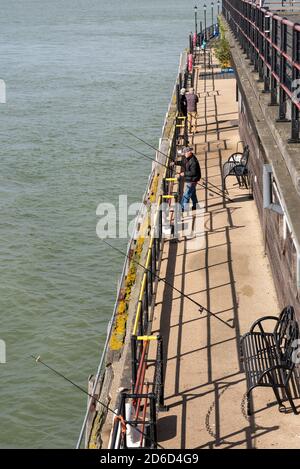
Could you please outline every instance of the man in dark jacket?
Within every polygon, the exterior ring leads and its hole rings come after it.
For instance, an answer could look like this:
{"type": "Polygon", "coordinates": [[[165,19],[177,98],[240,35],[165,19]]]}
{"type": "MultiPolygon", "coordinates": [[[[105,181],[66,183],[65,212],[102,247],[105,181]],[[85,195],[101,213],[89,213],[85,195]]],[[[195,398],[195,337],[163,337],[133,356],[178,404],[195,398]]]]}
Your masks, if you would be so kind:
{"type": "Polygon", "coordinates": [[[183,116],[186,117],[187,117],[187,100],[185,94],[186,91],[185,88],[182,88],[180,91],[180,110],[183,116]]]}
{"type": "Polygon", "coordinates": [[[199,163],[196,157],[193,153],[193,149],[190,147],[183,148],[183,153],[185,158],[181,161],[175,163],[183,168],[180,174],[178,174],[178,178],[183,177],[186,183],[186,188],[182,198],[181,203],[182,211],[186,210],[188,206],[190,199],[192,199],[192,210],[196,210],[198,202],[196,191],[196,187],[197,183],[201,178],[201,171],[199,163]]]}

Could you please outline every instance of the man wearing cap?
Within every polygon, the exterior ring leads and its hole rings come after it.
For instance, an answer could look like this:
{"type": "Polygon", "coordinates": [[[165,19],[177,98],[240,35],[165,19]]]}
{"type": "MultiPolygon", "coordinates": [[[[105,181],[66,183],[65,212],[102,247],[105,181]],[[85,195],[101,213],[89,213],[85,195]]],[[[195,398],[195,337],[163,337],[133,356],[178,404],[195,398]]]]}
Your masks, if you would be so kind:
{"type": "Polygon", "coordinates": [[[176,165],[181,166],[183,169],[180,174],[177,175],[177,178],[183,177],[186,183],[186,188],[182,198],[181,203],[182,211],[185,211],[188,206],[190,199],[192,199],[192,210],[196,210],[198,202],[196,191],[196,187],[197,183],[201,178],[201,171],[199,163],[197,158],[193,153],[193,149],[190,147],[183,147],[183,153],[185,158],[181,161],[176,162],[176,165]]]}

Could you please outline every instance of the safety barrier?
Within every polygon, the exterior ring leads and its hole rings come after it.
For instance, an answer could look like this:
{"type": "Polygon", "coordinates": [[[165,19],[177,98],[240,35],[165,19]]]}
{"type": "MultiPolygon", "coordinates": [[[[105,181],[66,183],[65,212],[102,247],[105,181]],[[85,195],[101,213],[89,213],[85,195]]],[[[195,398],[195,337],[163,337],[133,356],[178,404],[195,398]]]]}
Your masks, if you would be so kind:
{"type": "Polygon", "coordinates": [[[135,393],[131,394],[124,391],[120,394],[120,401],[117,412],[117,416],[114,419],[112,432],[109,447],[111,449],[142,448],[140,447],[155,449],[157,448],[157,436],[156,413],[156,396],[151,393],[135,393]],[[136,401],[140,401],[141,417],[139,412],[136,411],[136,401]],[[149,413],[146,412],[149,407],[149,413]]]}
{"type": "MultiPolygon", "coordinates": [[[[169,162],[175,159],[177,145],[187,145],[188,141],[187,126],[187,119],[179,113],[179,91],[182,87],[186,87],[189,77],[187,66],[187,54],[183,53],[180,58],[179,68],[173,94],[163,126],[160,148],[164,141],[168,142],[168,158],[163,157],[159,150],[156,155],[156,160],[166,166],[162,179],[162,189],[158,188],[159,193],[156,213],[142,277],[131,340],[132,388],[132,394],[121,393],[121,402],[118,410],[119,418],[115,418],[109,448],[132,446],[146,446],[155,447],[157,439],[156,434],[156,410],[164,408],[164,379],[163,356],[163,337],[150,335],[149,327],[154,299],[158,280],[157,275],[163,244],[163,212],[162,207],[166,201],[177,196],[172,193],[172,188],[175,181],[169,162]],[[130,434],[133,425],[143,428],[143,437],[138,444],[132,442],[130,434]],[[153,381],[151,385],[145,381],[146,370],[150,362],[154,367],[153,381]],[[156,343],[156,355],[151,361],[148,357],[149,343],[156,343]],[[134,414],[134,418],[127,412],[129,407],[134,414]],[[127,427],[127,433],[123,432],[127,427]],[[145,434],[150,436],[146,439],[145,434]]],[[[158,182],[158,162],[153,168],[136,223],[134,234],[128,245],[127,256],[124,265],[117,297],[112,318],[110,322],[106,341],[94,382],[91,395],[100,395],[106,371],[105,362],[112,336],[120,302],[122,287],[127,276],[130,263],[135,263],[130,254],[136,245],[135,235],[138,229],[140,216],[143,211],[143,207],[148,201],[154,179],[158,182]]],[[[76,447],[80,448],[84,434],[88,443],[92,431],[88,427],[88,421],[91,416],[94,401],[91,397],[76,447]]],[[[207,39],[214,37],[214,26],[207,28],[206,35],[207,39]]],[[[155,202],[150,198],[150,203],[155,202]]]]}
{"type": "MultiPolygon", "coordinates": [[[[186,86],[189,79],[188,61],[185,68],[180,69],[176,86],[177,114],[173,131],[173,137],[170,141],[168,157],[164,163],[166,167],[163,175],[161,193],[159,198],[155,216],[142,279],[131,340],[131,370],[132,394],[121,393],[121,400],[118,412],[119,416],[114,421],[109,448],[119,448],[145,446],[155,447],[156,441],[156,409],[166,409],[164,402],[164,375],[163,340],[161,336],[152,335],[150,330],[156,287],[158,279],[159,265],[163,244],[163,216],[166,205],[174,201],[176,208],[181,196],[180,184],[177,193],[173,193],[173,185],[178,180],[174,176],[174,166],[170,165],[170,161],[175,161],[177,148],[188,144],[187,123],[187,117],[180,115],[179,94],[181,87],[186,86]],[[140,429],[146,429],[152,436],[148,441],[144,433],[135,435],[131,428],[132,425],[140,429]],[[154,369],[153,378],[150,385],[146,380],[146,370],[151,363],[154,369]],[[156,344],[156,354],[152,351],[153,358],[149,360],[149,343],[156,344]],[[130,401],[129,405],[130,410],[126,410],[125,401],[130,401]],[[129,416],[133,414],[134,418],[129,416]]],[[[207,42],[216,36],[216,25],[212,25],[204,32],[207,42]]],[[[177,216],[175,212],[174,217],[174,232],[177,232],[176,225],[177,216]]],[[[195,52],[192,48],[191,53],[195,52]]]]}
{"type": "Polygon", "coordinates": [[[237,40],[242,47],[244,52],[253,64],[255,72],[259,73],[259,78],[264,84],[264,93],[270,93],[270,106],[279,105],[277,122],[291,122],[291,135],[288,143],[300,143],[299,132],[300,128],[299,121],[299,114],[300,104],[295,93],[298,89],[300,74],[300,25],[269,10],[243,0],[223,0],[223,14],[231,28],[237,40]]]}

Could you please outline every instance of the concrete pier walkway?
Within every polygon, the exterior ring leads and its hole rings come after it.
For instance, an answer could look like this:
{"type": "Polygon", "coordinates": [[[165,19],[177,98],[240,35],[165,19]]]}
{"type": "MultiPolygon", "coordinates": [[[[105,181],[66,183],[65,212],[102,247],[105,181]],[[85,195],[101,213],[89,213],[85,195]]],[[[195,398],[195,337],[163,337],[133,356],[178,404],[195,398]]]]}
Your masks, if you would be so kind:
{"type": "MultiPolygon", "coordinates": [[[[158,426],[158,440],[164,448],[300,448],[300,417],[288,412],[280,413],[271,388],[258,388],[253,392],[254,416],[247,418],[245,397],[246,385],[239,358],[239,338],[257,318],[266,315],[278,315],[280,311],[267,258],[264,253],[263,239],[255,202],[249,198],[249,191],[238,187],[235,178],[229,177],[227,186],[232,203],[227,201],[208,190],[198,187],[197,195],[203,204],[205,212],[204,235],[199,246],[195,249],[192,239],[183,238],[177,242],[165,241],[160,274],[175,286],[211,311],[213,315],[199,311],[196,305],[182,297],[161,281],[158,286],[152,331],[163,335],[166,360],[165,375],[165,402],[170,411],[159,413],[158,426]]],[[[213,76],[204,80],[198,76],[203,70],[200,64],[196,70],[194,87],[199,96],[197,125],[190,142],[194,147],[201,166],[203,178],[221,188],[221,166],[237,148],[242,148],[238,131],[238,106],[236,100],[235,78],[217,79],[213,76]]]]}

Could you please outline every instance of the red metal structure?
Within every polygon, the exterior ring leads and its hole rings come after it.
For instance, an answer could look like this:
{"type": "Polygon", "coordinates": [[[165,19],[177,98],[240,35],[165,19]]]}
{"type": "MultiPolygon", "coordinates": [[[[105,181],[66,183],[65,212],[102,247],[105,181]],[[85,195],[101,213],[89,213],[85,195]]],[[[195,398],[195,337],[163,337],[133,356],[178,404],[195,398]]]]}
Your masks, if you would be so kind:
{"type": "Polygon", "coordinates": [[[291,135],[289,143],[299,143],[299,113],[300,105],[297,93],[299,87],[300,69],[300,25],[295,20],[300,16],[292,15],[292,20],[253,3],[242,0],[223,0],[223,14],[244,51],[258,73],[260,78],[264,83],[264,92],[270,92],[270,105],[279,105],[278,122],[284,122],[291,121],[291,135]]]}

